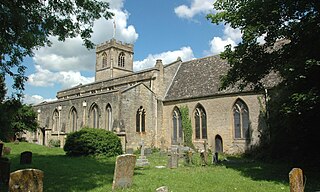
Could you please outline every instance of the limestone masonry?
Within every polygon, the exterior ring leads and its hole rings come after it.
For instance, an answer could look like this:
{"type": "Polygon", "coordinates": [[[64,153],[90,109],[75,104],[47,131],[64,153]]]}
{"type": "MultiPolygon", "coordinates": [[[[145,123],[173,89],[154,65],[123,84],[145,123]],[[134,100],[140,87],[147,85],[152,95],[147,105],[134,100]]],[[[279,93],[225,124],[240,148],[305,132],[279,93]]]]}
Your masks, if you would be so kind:
{"type": "MultiPolygon", "coordinates": [[[[179,57],[172,63],[164,65],[161,60],[157,60],[153,68],[137,72],[133,72],[133,45],[120,42],[113,39],[97,46],[96,51],[96,66],[95,83],[80,85],[57,92],[57,101],[41,103],[33,107],[38,114],[38,119],[40,127],[36,133],[27,133],[28,141],[44,145],[59,141],[62,147],[65,142],[66,134],[75,131],[79,130],[83,127],[89,127],[109,130],[115,132],[121,139],[124,150],[130,148],[135,149],[139,148],[139,143],[143,140],[146,148],[160,148],[164,150],[173,145],[183,145],[183,131],[181,125],[181,116],[179,108],[184,105],[188,107],[193,130],[193,142],[198,149],[202,149],[204,141],[208,142],[208,147],[214,151],[229,153],[241,153],[259,141],[259,130],[265,127],[261,112],[264,108],[265,95],[248,90],[241,92],[233,87],[225,90],[219,90],[219,77],[228,71],[228,64],[217,56],[212,56],[184,62],[179,57]]],[[[269,82],[273,83],[272,78],[269,82]]]]}

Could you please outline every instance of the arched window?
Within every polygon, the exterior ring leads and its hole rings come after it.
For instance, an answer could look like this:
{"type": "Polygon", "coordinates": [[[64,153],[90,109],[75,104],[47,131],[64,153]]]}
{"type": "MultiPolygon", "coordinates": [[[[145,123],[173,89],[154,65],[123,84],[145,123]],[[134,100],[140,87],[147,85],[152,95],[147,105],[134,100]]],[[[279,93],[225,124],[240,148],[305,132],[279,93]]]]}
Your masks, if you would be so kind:
{"type": "Polygon", "coordinates": [[[146,113],[142,106],[139,106],[141,107],[137,110],[136,117],[136,132],[145,132],[145,115],[146,113]]]}
{"type": "Polygon", "coordinates": [[[92,128],[98,128],[99,126],[99,112],[97,104],[93,104],[91,108],[90,113],[91,124],[92,128]]]}
{"type": "Polygon", "coordinates": [[[118,66],[120,67],[124,67],[125,63],[125,56],[124,52],[121,52],[118,57],[118,66]]]}
{"type": "Polygon", "coordinates": [[[194,114],[195,122],[195,138],[198,139],[207,139],[207,122],[206,113],[204,109],[201,105],[198,105],[195,110],[194,114]]]}
{"type": "Polygon", "coordinates": [[[112,131],[112,109],[110,104],[108,104],[106,108],[106,120],[105,127],[106,125],[106,130],[111,131],[112,131]]]}
{"type": "Polygon", "coordinates": [[[71,130],[69,131],[73,132],[77,131],[77,112],[75,108],[73,106],[72,109],[70,111],[70,126],[71,130]]]}
{"type": "Polygon", "coordinates": [[[52,131],[58,131],[59,129],[59,114],[58,110],[55,110],[53,113],[53,125],[52,123],[53,127],[52,125],[52,131]]]}
{"type": "Polygon", "coordinates": [[[173,131],[172,144],[178,144],[182,142],[183,138],[183,134],[181,120],[181,115],[180,111],[176,106],[173,111],[172,117],[173,121],[173,131]]]}
{"type": "Polygon", "coordinates": [[[103,53],[102,58],[102,68],[108,67],[107,66],[107,54],[105,53],[103,53]]]}
{"type": "Polygon", "coordinates": [[[244,138],[246,139],[250,137],[249,130],[249,113],[247,105],[241,100],[239,98],[235,103],[233,107],[233,112],[234,130],[234,137],[237,138],[244,138]]]}

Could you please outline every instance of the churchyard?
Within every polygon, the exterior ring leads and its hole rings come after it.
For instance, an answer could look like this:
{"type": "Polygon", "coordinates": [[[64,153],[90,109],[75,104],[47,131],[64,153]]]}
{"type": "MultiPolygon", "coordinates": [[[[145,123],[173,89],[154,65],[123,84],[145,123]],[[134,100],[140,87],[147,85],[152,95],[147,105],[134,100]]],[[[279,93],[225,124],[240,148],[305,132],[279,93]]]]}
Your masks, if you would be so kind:
{"type": "MultiPolygon", "coordinates": [[[[291,165],[278,163],[264,163],[239,157],[233,157],[220,155],[218,164],[213,165],[211,162],[212,155],[208,155],[208,165],[204,166],[199,154],[194,154],[192,159],[193,164],[187,165],[183,159],[179,159],[179,164],[177,168],[168,168],[168,160],[173,161],[175,158],[164,153],[155,152],[147,157],[149,163],[147,166],[135,167],[134,169],[131,187],[124,189],[117,189],[114,191],[153,191],[162,186],[167,186],[170,191],[178,192],[181,191],[228,191],[290,191],[288,174],[293,167],[291,165]]],[[[11,153],[4,156],[9,158],[11,163],[11,173],[17,170],[33,168],[43,171],[43,187],[45,192],[57,191],[61,192],[66,191],[88,191],[92,192],[107,191],[111,191],[113,182],[116,157],[112,158],[98,157],[72,157],[66,156],[64,151],[60,148],[50,148],[43,146],[32,144],[22,142],[18,144],[10,143],[5,143],[5,146],[11,148],[11,153]],[[26,159],[21,159],[21,153],[27,151],[32,152],[32,156],[27,155],[26,159]]],[[[313,169],[309,168],[303,170],[307,179],[305,191],[315,191],[320,190],[320,174],[319,169],[313,169]]],[[[175,166],[175,162],[170,162],[171,166],[175,166]]],[[[138,160],[140,153],[135,155],[138,160]]],[[[0,186],[0,191],[3,191],[3,186],[0,186]]],[[[40,175],[42,178],[42,171],[40,175]]]]}

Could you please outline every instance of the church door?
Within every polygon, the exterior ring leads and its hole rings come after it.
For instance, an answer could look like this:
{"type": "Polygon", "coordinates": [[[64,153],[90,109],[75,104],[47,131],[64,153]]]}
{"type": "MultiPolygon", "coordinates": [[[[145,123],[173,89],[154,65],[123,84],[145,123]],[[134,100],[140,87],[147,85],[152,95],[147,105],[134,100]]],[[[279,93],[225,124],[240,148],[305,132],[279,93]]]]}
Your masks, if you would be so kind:
{"type": "Polygon", "coordinates": [[[218,153],[223,152],[223,143],[222,139],[220,135],[216,135],[215,140],[215,152],[220,152],[218,153]]]}

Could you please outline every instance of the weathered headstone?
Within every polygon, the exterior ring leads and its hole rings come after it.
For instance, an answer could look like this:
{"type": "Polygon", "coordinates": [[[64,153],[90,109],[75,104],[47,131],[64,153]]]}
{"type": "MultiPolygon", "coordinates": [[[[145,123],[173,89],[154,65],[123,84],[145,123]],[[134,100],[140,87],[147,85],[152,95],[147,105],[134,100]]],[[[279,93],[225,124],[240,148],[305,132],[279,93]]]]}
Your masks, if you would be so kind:
{"type": "Polygon", "coordinates": [[[2,157],[3,151],[4,143],[0,142],[0,159],[2,157]]]}
{"type": "Polygon", "coordinates": [[[168,168],[172,169],[173,168],[178,168],[179,155],[178,152],[177,148],[173,147],[171,147],[171,153],[167,156],[169,157],[168,160],[168,168]]]}
{"type": "Polygon", "coordinates": [[[36,169],[25,169],[21,170],[18,170],[10,174],[9,189],[10,192],[43,192],[43,179],[44,175],[43,171],[36,169]]]}
{"type": "Polygon", "coordinates": [[[140,144],[140,149],[141,153],[138,159],[137,158],[136,166],[140,166],[141,167],[150,165],[149,164],[149,162],[144,153],[144,141],[142,140],[140,144]]]}
{"type": "Polygon", "coordinates": [[[212,154],[212,164],[217,164],[219,162],[218,157],[218,152],[216,152],[212,154]]]}
{"type": "Polygon", "coordinates": [[[145,155],[148,156],[152,154],[152,149],[150,148],[146,148],[144,152],[145,155]]]}
{"type": "Polygon", "coordinates": [[[163,186],[158,188],[157,187],[156,192],[169,192],[169,190],[167,186],[163,186]]]}
{"type": "Polygon", "coordinates": [[[133,154],[133,152],[134,152],[132,148],[128,148],[126,151],[126,154],[133,154]]]}
{"type": "MultiPolygon", "coordinates": [[[[9,187],[8,186],[10,175],[10,162],[8,158],[0,158],[0,185],[3,186],[9,187]]],[[[2,189],[4,187],[0,188],[2,189]]]]}
{"type": "Polygon", "coordinates": [[[9,155],[11,151],[11,148],[9,147],[5,147],[4,145],[3,150],[3,155],[9,155]]]}
{"type": "Polygon", "coordinates": [[[117,188],[126,188],[131,186],[134,172],[135,164],[136,160],[136,156],[131,154],[125,154],[117,157],[116,162],[114,174],[112,189],[113,190],[117,188]]]}
{"type": "Polygon", "coordinates": [[[20,156],[20,164],[31,164],[32,162],[32,152],[28,151],[25,151],[21,153],[20,156]]]}
{"type": "Polygon", "coordinates": [[[200,152],[201,164],[203,166],[207,165],[207,155],[205,151],[203,150],[200,152]]]}
{"type": "Polygon", "coordinates": [[[290,188],[290,192],[304,192],[303,175],[303,173],[301,169],[299,168],[294,168],[290,171],[289,176],[290,188]]]}

